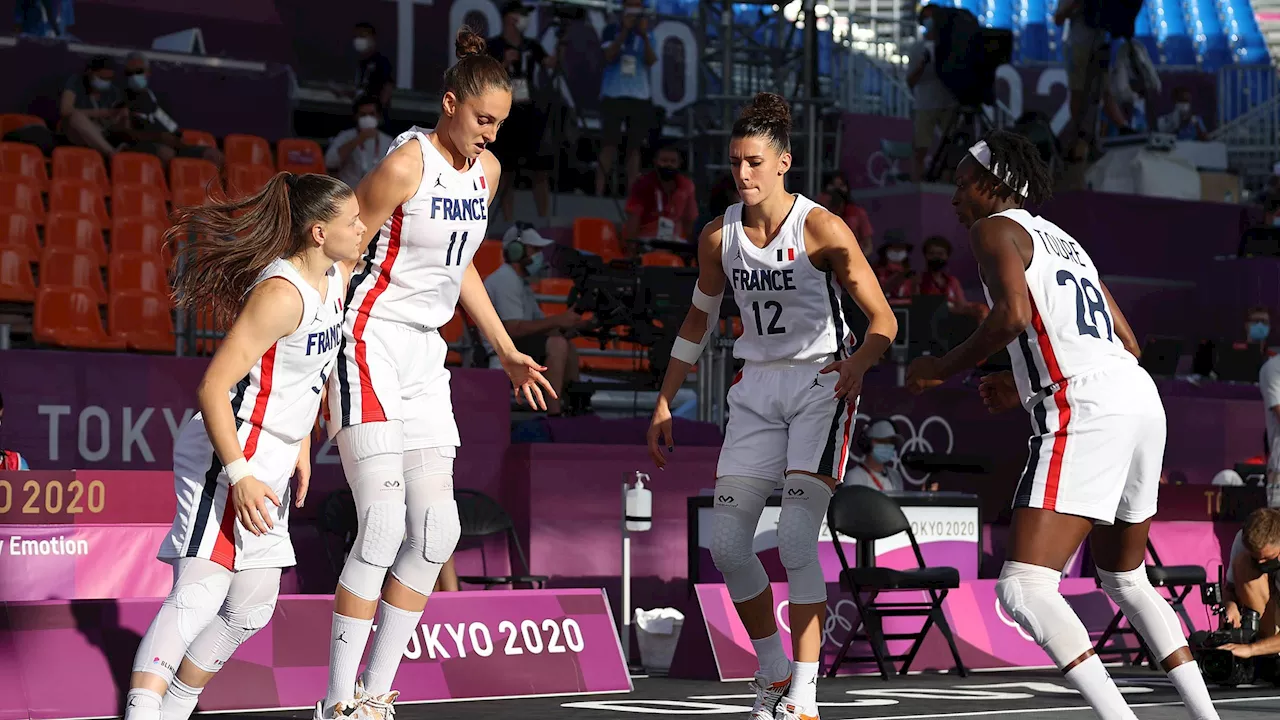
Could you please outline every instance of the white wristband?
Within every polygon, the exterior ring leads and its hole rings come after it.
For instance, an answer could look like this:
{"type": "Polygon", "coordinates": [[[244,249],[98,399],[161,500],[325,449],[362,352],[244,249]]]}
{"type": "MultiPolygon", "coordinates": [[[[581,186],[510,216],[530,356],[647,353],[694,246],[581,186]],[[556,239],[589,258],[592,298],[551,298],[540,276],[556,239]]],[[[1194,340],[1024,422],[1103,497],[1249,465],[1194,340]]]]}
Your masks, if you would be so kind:
{"type": "Polygon", "coordinates": [[[246,459],[242,457],[224,466],[224,470],[229,479],[229,483],[232,487],[241,480],[252,475],[252,473],[246,459]]]}
{"type": "Polygon", "coordinates": [[[691,365],[696,365],[704,349],[704,345],[694,343],[682,337],[677,336],[673,344],[670,356],[674,359],[680,360],[691,365]]]}
{"type": "Polygon", "coordinates": [[[715,296],[711,296],[701,291],[699,287],[695,284],[692,302],[693,306],[701,311],[718,319],[722,302],[723,292],[715,296]]]}

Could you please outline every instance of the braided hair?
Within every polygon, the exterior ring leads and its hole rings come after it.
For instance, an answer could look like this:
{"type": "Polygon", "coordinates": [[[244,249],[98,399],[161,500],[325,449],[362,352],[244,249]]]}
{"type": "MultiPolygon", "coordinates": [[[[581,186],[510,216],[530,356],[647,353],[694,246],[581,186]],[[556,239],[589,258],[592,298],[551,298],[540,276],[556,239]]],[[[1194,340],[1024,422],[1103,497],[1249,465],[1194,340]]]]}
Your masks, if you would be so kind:
{"type": "Polygon", "coordinates": [[[1024,136],[1004,130],[994,130],[983,138],[990,150],[992,167],[1000,168],[1007,177],[1002,179],[989,171],[985,173],[981,182],[983,189],[1005,200],[1014,195],[1013,188],[1027,187],[1026,201],[1037,205],[1048,200],[1052,194],[1053,182],[1049,168],[1036,145],[1024,136]]]}

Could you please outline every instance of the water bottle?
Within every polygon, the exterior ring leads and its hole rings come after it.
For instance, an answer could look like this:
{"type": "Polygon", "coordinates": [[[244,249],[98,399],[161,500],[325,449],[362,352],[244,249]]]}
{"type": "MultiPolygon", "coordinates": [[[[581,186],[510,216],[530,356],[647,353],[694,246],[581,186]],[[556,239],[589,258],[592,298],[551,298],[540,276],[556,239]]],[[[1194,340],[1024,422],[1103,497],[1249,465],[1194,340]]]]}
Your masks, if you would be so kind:
{"type": "Polygon", "coordinates": [[[626,529],[630,532],[643,532],[651,529],[652,521],[652,492],[645,486],[645,482],[650,477],[645,473],[636,471],[636,484],[628,489],[626,495],[626,529]]]}

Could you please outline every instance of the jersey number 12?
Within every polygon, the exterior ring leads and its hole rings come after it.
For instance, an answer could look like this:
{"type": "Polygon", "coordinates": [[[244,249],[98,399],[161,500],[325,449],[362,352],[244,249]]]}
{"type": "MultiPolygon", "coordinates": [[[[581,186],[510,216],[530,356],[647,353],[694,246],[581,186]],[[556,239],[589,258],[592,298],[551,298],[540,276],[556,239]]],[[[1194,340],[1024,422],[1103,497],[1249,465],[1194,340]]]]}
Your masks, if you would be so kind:
{"type": "Polygon", "coordinates": [[[1113,329],[1103,292],[1087,278],[1077,278],[1066,269],[1057,272],[1056,279],[1059,286],[1070,284],[1075,287],[1078,330],[1081,336],[1088,335],[1101,339],[1100,325],[1097,321],[1099,316],[1105,325],[1107,341],[1113,341],[1113,329]]]}
{"type": "Polygon", "coordinates": [[[770,300],[763,303],[764,311],[772,311],[772,317],[766,328],[762,322],[761,307],[761,303],[757,301],[752,302],[752,307],[755,317],[755,322],[757,330],[757,334],[762,336],[766,334],[782,334],[786,332],[786,328],[779,325],[779,322],[782,311],[782,305],[777,301],[770,300]]]}
{"type": "Polygon", "coordinates": [[[469,233],[465,231],[460,234],[455,231],[451,235],[448,247],[446,251],[445,266],[460,265],[469,233]]]}

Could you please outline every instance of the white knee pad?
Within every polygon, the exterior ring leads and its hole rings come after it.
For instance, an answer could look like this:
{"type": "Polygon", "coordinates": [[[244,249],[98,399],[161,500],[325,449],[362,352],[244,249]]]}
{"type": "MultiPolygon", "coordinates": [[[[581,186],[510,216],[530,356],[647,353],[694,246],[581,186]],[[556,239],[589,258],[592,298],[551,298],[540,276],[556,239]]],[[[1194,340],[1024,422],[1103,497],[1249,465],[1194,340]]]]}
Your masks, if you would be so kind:
{"type": "Polygon", "coordinates": [[[450,499],[439,501],[429,506],[418,530],[411,530],[391,572],[405,586],[424,596],[430,596],[444,563],[448,561],[458,543],[461,530],[456,502],[450,499]]]}
{"type": "Polygon", "coordinates": [[[735,476],[726,476],[718,479],[715,488],[715,503],[710,522],[711,537],[709,549],[716,568],[723,575],[731,600],[735,602],[743,602],[759,595],[769,586],[769,579],[754,549],[755,532],[768,497],[773,491],[774,483],[760,479],[735,476]]]}
{"type": "Polygon", "coordinates": [[[996,594],[1003,608],[1022,628],[1028,632],[1060,669],[1093,648],[1087,630],[1058,590],[1062,574],[1054,569],[1017,562],[1006,562],[996,586],[996,594]]]}
{"type": "Polygon", "coordinates": [[[825,580],[818,560],[817,543],[832,493],[826,483],[805,474],[791,474],[786,477],[777,531],[780,561],[787,570],[790,603],[809,604],[824,602],[827,597],[825,580]]]}
{"type": "Polygon", "coordinates": [[[269,602],[246,608],[229,609],[218,617],[218,621],[213,624],[191,645],[186,654],[186,659],[205,672],[217,673],[240,646],[269,623],[275,611],[276,601],[273,599],[269,602]]]}
{"type": "Polygon", "coordinates": [[[378,599],[388,569],[394,562],[404,537],[406,514],[401,425],[397,422],[361,425],[343,429],[337,436],[348,482],[352,489],[360,525],[355,542],[341,574],[340,582],[349,592],[365,600],[378,599]]]}
{"type": "Polygon", "coordinates": [[[1166,598],[1162,597],[1150,582],[1144,565],[1134,570],[1115,573],[1097,569],[1097,574],[1104,591],[1123,612],[1131,624],[1140,634],[1158,661],[1162,661],[1176,651],[1188,645],[1182,626],[1166,598]]]}
{"type": "Polygon", "coordinates": [[[172,605],[177,611],[177,631],[184,643],[191,643],[210,623],[217,614],[226,596],[230,581],[229,575],[208,575],[192,582],[183,582],[181,577],[172,594],[172,605]]]}
{"type": "Polygon", "coordinates": [[[224,601],[231,583],[232,573],[221,566],[201,558],[182,558],[175,564],[175,584],[141,642],[135,656],[133,672],[150,672],[171,683],[184,652],[205,630],[213,624],[224,601]]]}

